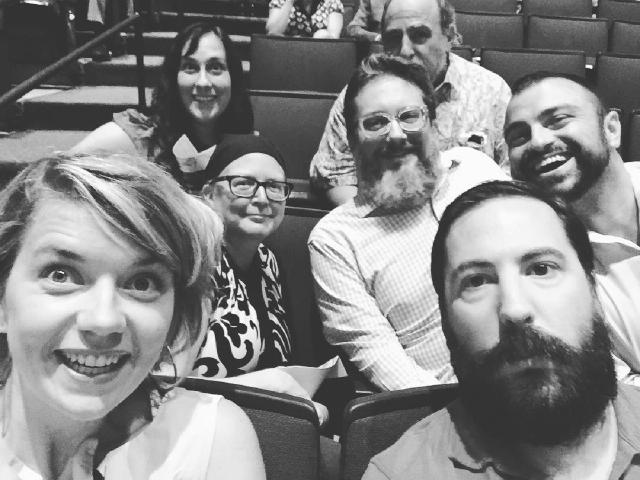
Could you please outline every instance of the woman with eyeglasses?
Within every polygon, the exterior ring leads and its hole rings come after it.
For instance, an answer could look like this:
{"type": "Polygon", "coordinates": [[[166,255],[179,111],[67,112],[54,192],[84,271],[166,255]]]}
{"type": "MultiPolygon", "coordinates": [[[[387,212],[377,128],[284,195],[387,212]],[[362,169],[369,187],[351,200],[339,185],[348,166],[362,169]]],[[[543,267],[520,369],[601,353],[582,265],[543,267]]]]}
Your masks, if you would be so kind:
{"type": "Polygon", "coordinates": [[[72,149],[71,153],[121,153],[140,156],[160,165],[171,173],[187,190],[199,193],[202,184],[201,175],[215,147],[226,134],[252,133],[253,129],[253,112],[244,79],[240,57],[234,45],[220,26],[210,22],[201,22],[189,26],[175,37],[163,63],[159,84],[154,92],[149,114],[132,109],[114,114],[113,120],[95,130],[72,149]]]}
{"type": "MultiPolygon", "coordinates": [[[[291,337],[285,305],[285,294],[277,260],[273,252],[261,242],[279,227],[284,217],[286,201],[293,187],[286,181],[285,164],[280,153],[273,144],[262,136],[252,135],[228,135],[217,147],[205,172],[207,180],[202,193],[206,200],[224,221],[222,260],[215,277],[219,300],[209,321],[209,331],[194,367],[194,374],[217,379],[224,378],[228,381],[303,397],[309,399],[308,393],[287,373],[277,368],[290,362],[292,355],[291,337]]],[[[321,422],[327,416],[326,408],[316,403],[321,422]]]]}

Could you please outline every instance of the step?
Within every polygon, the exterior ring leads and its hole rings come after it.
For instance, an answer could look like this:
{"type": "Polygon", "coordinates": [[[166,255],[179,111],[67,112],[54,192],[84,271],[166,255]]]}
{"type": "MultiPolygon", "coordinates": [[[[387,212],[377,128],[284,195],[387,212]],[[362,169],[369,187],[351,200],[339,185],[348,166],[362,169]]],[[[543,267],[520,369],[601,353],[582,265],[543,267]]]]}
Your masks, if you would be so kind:
{"type": "MultiPolygon", "coordinates": [[[[84,82],[87,85],[129,85],[133,86],[137,85],[137,60],[135,55],[131,54],[127,54],[104,61],[99,61],[87,60],[84,66],[85,75],[84,82]]],[[[144,55],[145,77],[145,82],[147,86],[154,86],[158,84],[160,77],[160,70],[165,57],[152,55],[144,55]]]]}
{"type": "MultiPolygon", "coordinates": [[[[137,61],[135,55],[128,54],[105,61],[98,62],[89,60],[84,65],[86,85],[114,85],[137,86],[137,61]]],[[[145,69],[145,85],[149,87],[155,87],[158,83],[160,78],[161,68],[164,58],[160,56],[154,56],[144,55],[145,69]]],[[[243,59],[242,64],[245,79],[249,80],[249,62],[243,59]]]]}
{"type": "MultiPolygon", "coordinates": [[[[113,113],[138,106],[137,87],[125,86],[82,86],[59,92],[18,101],[22,112],[21,122],[30,128],[37,129],[92,130],[112,119],[113,113]]],[[[152,89],[146,88],[147,105],[151,100],[152,89]]]]}
{"type": "MultiPolygon", "coordinates": [[[[85,137],[90,132],[83,130],[27,130],[25,131],[11,132],[7,135],[0,136],[0,177],[2,177],[2,173],[11,170],[11,165],[27,163],[57,153],[55,152],[64,151],[72,147],[85,137]]],[[[0,183],[7,180],[6,178],[0,178],[0,183]]]]}
{"type": "MultiPolygon", "coordinates": [[[[165,56],[169,50],[172,43],[177,33],[172,31],[154,31],[143,33],[143,50],[146,55],[154,55],[165,56]]],[[[247,35],[230,35],[231,40],[237,48],[242,60],[249,60],[249,54],[251,38],[247,35]]],[[[131,33],[124,34],[126,45],[127,53],[136,53],[135,35],[131,33]]]]}
{"type": "Polygon", "coordinates": [[[180,30],[193,23],[204,21],[212,21],[219,25],[229,34],[245,35],[260,34],[264,34],[266,26],[266,17],[256,17],[232,15],[209,15],[193,13],[185,13],[182,20],[176,12],[164,11],[160,13],[160,28],[164,30],[180,30]]]}

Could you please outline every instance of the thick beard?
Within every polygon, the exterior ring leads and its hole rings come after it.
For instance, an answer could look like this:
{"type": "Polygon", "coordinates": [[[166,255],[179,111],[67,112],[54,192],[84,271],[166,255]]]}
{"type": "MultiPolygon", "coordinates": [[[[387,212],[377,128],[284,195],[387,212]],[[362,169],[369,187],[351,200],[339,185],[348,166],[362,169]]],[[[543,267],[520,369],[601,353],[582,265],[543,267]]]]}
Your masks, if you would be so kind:
{"type": "Polygon", "coordinates": [[[484,431],[503,441],[524,443],[541,446],[567,445],[578,441],[601,419],[608,404],[617,395],[617,385],[608,332],[600,316],[594,313],[593,327],[588,337],[579,349],[572,348],[564,342],[526,325],[506,324],[504,334],[499,344],[479,359],[471,358],[457,349],[451,353],[454,369],[460,381],[461,402],[484,431]],[[553,367],[527,368],[521,363],[529,360],[551,363],[553,367]],[[520,366],[507,375],[504,368],[520,366]]]}
{"type": "MultiPolygon", "coordinates": [[[[577,168],[579,169],[579,176],[577,182],[566,189],[562,188],[555,184],[541,182],[533,172],[528,172],[525,179],[538,184],[553,194],[559,195],[566,201],[571,202],[579,199],[595,184],[602,174],[609,163],[609,153],[604,135],[604,130],[601,130],[601,140],[600,149],[596,150],[585,150],[581,145],[576,142],[568,140],[565,141],[568,152],[575,158],[577,168]]],[[[557,147],[552,146],[543,152],[531,151],[527,152],[523,160],[524,165],[531,165],[535,164],[540,156],[554,151],[557,147]]]]}
{"type": "Polygon", "coordinates": [[[439,155],[437,151],[431,152],[427,155],[417,149],[411,149],[418,157],[418,162],[411,164],[402,164],[396,169],[372,170],[368,178],[363,179],[359,191],[364,199],[384,211],[393,212],[405,211],[425,205],[432,196],[437,179],[430,163],[437,161],[439,155]]]}

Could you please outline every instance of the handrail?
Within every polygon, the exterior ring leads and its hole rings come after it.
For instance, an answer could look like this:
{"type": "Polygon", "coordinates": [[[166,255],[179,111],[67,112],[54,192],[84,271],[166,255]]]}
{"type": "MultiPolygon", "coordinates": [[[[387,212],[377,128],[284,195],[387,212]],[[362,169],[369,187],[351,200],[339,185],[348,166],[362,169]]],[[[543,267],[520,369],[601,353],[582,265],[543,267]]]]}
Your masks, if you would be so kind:
{"type": "Polygon", "coordinates": [[[140,21],[142,17],[138,12],[136,12],[124,20],[111,27],[90,41],[74,50],[46,68],[20,83],[0,97],[0,111],[29,91],[36,88],[58,71],[79,58],[84,54],[126,28],[135,23],[136,29],[136,48],[138,84],[138,99],[139,107],[143,109],[146,107],[146,100],[144,80],[144,64],[142,46],[142,26],[140,21]]]}

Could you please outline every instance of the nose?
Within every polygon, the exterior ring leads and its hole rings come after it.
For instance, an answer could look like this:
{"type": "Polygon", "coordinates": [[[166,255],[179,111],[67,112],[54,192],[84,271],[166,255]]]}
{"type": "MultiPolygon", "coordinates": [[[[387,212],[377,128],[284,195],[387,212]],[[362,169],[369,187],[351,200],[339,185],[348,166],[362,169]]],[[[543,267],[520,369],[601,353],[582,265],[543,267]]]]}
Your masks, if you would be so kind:
{"type": "Polygon", "coordinates": [[[78,327],[83,337],[92,348],[113,348],[119,344],[126,325],[125,316],[120,306],[115,281],[109,277],[100,277],[87,293],[86,306],[78,313],[77,320],[78,327]]]}
{"type": "Polygon", "coordinates": [[[401,47],[399,55],[407,59],[411,59],[414,55],[413,44],[406,33],[407,32],[403,32],[401,47]]]}
{"type": "Polygon", "coordinates": [[[401,127],[397,119],[393,118],[390,123],[389,132],[387,136],[388,140],[394,142],[402,142],[406,141],[407,137],[406,133],[404,131],[401,127]]]}
{"type": "Polygon", "coordinates": [[[266,194],[266,187],[263,185],[259,185],[251,199],[252,203],[257,204],[267,204],[269,200],[266,194]]]}
{"type": "Polygon", "coordinates": [[[530,143],[531,147],[538,150],[542,150],[546,147],[554,142],[554,138],[552,132],[547,128],[541,125],[537,124],[531,127],[531,134],[530,143]]]}
{"type": "Polygon", "coordinates": [[[514,278],[507,281],[501,281],[499,285],[499,302],[498,313],[501,324],[509,322],[516,323],[532,323],[534,318],[531,304],[528,295],[519,278],[514,278]]]}
{"type": "Polygon", "coordinates": [[[205,67],[203,65],[200,69],[195,85],[199,87],[208,87],[212,85],[211,80],[207,71],[205,67]]]}

